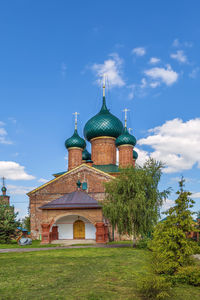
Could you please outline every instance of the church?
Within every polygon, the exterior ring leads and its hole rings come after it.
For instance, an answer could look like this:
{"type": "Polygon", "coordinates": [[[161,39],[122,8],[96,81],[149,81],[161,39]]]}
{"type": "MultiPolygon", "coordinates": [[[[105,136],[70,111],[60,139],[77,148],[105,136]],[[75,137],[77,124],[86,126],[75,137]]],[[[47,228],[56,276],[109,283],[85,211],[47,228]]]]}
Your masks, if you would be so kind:
{"type": "Polygon", "coordinates": [[[125,112],[125,125],[107,109],[105,94],[105,83],[103,86],[103,98],[101,110],[87,122],[84,127],[84,140],[79,134],[77,128],[77,113],[75,113],[75,129],[73,135],[65,141],[65,146],[68,152],[68,171],[54,174],[54,179],[33,190],[27,194],[29,196],[30,206],[31,235],[33,239],[41,239],[44,244],[54,241],[65,240],[93,240],[99,243],[105,243],[112,235],[112,229],[108,221],[103,216],[101,204],[105,197],[105,190],[104,183],[114,179],[119,173],[119,167],[134,166],[138,155],[134,148],[136,141],[135,137],[129,133],[127,126],[126,109],[125,112]],[[91,143],[91,154],[87,151],[85,139],[91,143]],[[118,164],[116,159],[117,149],[119,153],[118,164]]]}

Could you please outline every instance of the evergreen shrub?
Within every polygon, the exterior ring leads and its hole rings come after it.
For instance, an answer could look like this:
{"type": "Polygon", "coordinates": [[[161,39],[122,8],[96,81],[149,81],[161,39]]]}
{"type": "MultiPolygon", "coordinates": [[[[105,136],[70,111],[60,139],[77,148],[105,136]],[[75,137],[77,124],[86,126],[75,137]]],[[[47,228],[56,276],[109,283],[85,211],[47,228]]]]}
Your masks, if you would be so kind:
{"type": "Polygon", "coordinates": [[[172,290],[172,286],[170,281],[167,281],[165,277],[152,274],[152,275],[147,277],[143,279],[141,285],[139,289],[139,291],[142,297],[146,299],[164,299],[171,298],[172,290]]]}
{"type": "Polygon", "coordinates": [[[189,284],[195,286],[200,286],[200,270],[199,266],[186,266],[178,269],[174,276],[176,281],[179,282],[189,284]]]}

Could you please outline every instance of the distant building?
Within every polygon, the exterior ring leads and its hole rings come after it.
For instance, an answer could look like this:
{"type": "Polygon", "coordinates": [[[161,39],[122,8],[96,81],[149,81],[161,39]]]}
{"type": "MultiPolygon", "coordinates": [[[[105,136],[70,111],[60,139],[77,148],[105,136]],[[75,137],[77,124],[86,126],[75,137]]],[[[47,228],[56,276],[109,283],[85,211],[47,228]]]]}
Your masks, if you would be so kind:
{"type": "Polygon", "coordinates": [[[0,204],[6,204],[10,205],[10,196],[7,195],[7,189],[5,185],[5,179],[3,176],[3,184],[1,190],[2,194],[0,196],[0,204]]]}
{"type": "Polygon", "coordinates": [[[105,92],[105,85],[103,88],[103,101],[101,109],[98,113],[87,122],[84,128],[84,136],[91,144],[91,154],[87,151],[85,140],[79,136],[77,129],[77,113],[75,113],[75,129],[73,135],[65,141],[65,145],[68,151],[68,171],[58,173],[54,174],[54,179],[28,193],[30,201],[31,234],[32,238],[38,239],[41,235],[43,243],[48,243],[53,240],[74,239],[92,239],[101,243],[108,241],[108,235],[112,235],[112,230],[102,214],[102,208],[100,204],[104,199],[105,195],[104,183],[109,181],[119,174],[119,168],[116,162],[117,148],[119,152],[119,167],[134,166],[138,155],[133,149],[136,143],[135,137],[129,133],[127,127],[126,114],[127,110],[125,110],[125,127],[117,117],[110,113],[106,105],[105,92]]]}

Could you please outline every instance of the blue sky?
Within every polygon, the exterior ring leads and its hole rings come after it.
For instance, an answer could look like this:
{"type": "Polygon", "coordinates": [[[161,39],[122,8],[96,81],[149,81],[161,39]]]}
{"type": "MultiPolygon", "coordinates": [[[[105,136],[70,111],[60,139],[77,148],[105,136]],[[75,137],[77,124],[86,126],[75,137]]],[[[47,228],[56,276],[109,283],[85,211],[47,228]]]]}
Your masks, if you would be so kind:
{"type": "Polygon", "coordinates": [[[0,97],[1,101],[0,120],[0,176],[5,176],[12,204],[14,204],[21,218],[27,213],[28,199],[26,192],[52,178],[52,174],[66,169],[67,163],[64,142],[73,132],[74,122],[72,113],[76,111],[80,112],[78,130],[81,135],[86,121],[98,111],[101,105],[102,90],[99,83],[104,72],[107,76],[107,105],[116,116],[123,120],[124,118],[122,110],[126,107],[131,110],[128,114],[128,125],[139,142],[136,147],[139,154],[138,163],[142,164],[149,155],[166,163],[166,167],[161,184],[165,188],[171,185],[173,192],[166,204],[165,209],[173,204],[178,180],[182,174],[186,179],[186,188],[194,193],[196,204],[194,209],[199,211],[200,183],[200,92],[199,88],[200,84],[200,23],[199,16],[200,4],[198,0],[192,2],[183,0],[171,1],[148,0],[132,1],[94,1],[13,0],[0,2],[0,97]]]}

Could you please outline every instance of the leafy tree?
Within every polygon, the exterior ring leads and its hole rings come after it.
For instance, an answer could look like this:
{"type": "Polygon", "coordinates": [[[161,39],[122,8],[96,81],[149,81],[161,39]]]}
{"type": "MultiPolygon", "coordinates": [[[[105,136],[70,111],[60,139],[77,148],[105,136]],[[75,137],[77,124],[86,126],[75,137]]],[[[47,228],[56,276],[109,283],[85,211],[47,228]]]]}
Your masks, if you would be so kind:
{"type": "Polygon", "coordinates": [[[175,205],[169,209],[166,213],[167,217],[166,220],[158,224],[155,229],[151,245],[154,255],[154,260],[156,267],[158,273],[174,273],[179,267],[184,265],[188,263],[190,255],[193,253],[193,248],[191,242],[187,238],[187,233],[193,230],[193,222],[191,209],[195,202],[190,198],[191,194],[190,192],[184,191],[184,179],[182,178],[179,183],[179,189],[177,192],[178,197],[175,201],[175,205]]]}
{"type": "Polygon", "coordinates": [[[9,243],[11,240],[15,235],[16,230],[19,225],[19,221],[16,221],[16,218],[18,214],[14,212],[14,207],[6,204],[0,204],[0,243],[9,243]]]}
{"type": "Polygon", "coordinates": [[[30,216],[25,216],[25,218],[23,218],[21,224],[22,222],[22,228],[27,229],[30,233],[30,216]]]}
{"type": "Polygon", "coordinates": [[[121,169],[118,177],[105,184],[106,190],[106,197],[103,206],[103,212],[105,216],[110,222],[114,228],[117,226],[118,232],[121,234],[133,235],[133,246],[136,246],[136,237],[140,235],[146,235],[151,232],[159,217],[159,209],[165,199],[169,193],[169,190],[165,190],[161,192],[158,190],[158,186],[162,173],[163,164],[152,159],[149,159],[145,164],[143,168],[139,167],[130,167],[121,169]]]}

